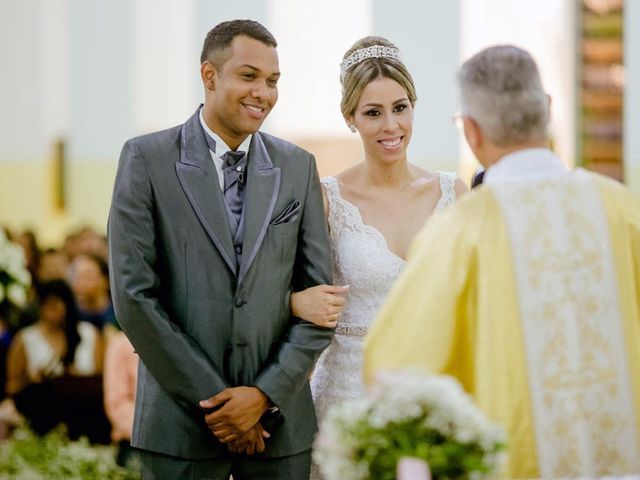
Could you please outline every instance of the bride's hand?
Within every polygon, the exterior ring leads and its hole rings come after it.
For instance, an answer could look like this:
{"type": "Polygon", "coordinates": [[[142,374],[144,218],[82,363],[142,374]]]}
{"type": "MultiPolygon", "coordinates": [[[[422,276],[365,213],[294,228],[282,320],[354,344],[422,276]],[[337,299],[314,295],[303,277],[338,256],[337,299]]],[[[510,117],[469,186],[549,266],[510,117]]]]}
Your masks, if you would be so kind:
{"type": "Polygon", "coordinates": [[[290,302],[292,315],[303,319],[321,327],[330,328],[334,328],[346,301],[344,294],[348,291],[349,286],[318,285],[299,292],[292,293],[290,302]]]}

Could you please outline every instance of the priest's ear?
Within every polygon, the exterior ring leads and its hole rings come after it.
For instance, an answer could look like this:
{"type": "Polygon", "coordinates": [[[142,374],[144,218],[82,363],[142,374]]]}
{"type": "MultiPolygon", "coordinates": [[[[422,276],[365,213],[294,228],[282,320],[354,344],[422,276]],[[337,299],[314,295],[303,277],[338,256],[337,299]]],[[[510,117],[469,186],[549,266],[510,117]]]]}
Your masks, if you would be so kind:
{"type": "Polygon", "coordinates": [[[468,116],[464,116],[462,120],[463,120],[464,134],[469,146],[474,153],[481,148],[484,142],[483,134],[478,124],[473,118],[468,116]]]}

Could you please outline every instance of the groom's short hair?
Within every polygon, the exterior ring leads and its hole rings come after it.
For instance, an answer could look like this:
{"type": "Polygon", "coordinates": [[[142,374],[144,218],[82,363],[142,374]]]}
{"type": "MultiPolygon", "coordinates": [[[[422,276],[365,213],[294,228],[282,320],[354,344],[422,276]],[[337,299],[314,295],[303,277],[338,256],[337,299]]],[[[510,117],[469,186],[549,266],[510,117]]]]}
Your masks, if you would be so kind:
{"type": "Polygon", "coordinates": [[[263,25],[256,21],[252,20],[238,19],[239,20],[226,21],[219,24],[209,31],[205,38],[203,47],[200,59],[201,63],[208,61],[212,62],[219,70],[229,58],[228,53],[224,51],[230,46],[235,37],[242,35],[252,38],[272,47],[277,47],[277,43],[274,37],[263,25]]]}

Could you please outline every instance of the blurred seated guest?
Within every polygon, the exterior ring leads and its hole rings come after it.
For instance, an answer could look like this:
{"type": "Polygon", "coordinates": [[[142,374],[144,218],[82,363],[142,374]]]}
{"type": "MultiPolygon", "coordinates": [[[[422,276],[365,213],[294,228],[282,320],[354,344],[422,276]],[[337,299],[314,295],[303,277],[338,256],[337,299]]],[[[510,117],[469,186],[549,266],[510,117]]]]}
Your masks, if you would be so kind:
{"type": "Polygon", "coordinates": [[[13,328],[14,333],[18,329],[34,324],[37,320],[39,314],[37,296],[35,293],[35,288],[38,284],[55,280],[66,280],[68,276],[69,262],[67,255],[63,250],[50,248],[40,254],[38,265],[37,275],[32,278],[32,290],[30,293],[29,303],[20,314],[18,322],[13,328]]]}
{"type": "Polygon", "coordinates": [[[44,434],[61,422],[67,423],[71,439],[85,434],[91,441],[103,443],[108,440],[108,425],[102,406],[102,350],[100,334],[93,325],[78,320],[78,314],[72,291],[64,281],[56,280],[39,285],[38,292],[40,310],[37,322],[20,330],[16,335],[9,349],[7,364],[7,395],[12,396],[18,410],[25,416],[36,433],[44,434]]]}
{"type": "Polygon", "coordinates": [[[22,248],[24,252],[27,268],[32,277],[35,278],[37,274],[39,265],[40,255],[40,249],[39,249],[36,236],[34,232],[30,230],[26,230],[17,237],[17,242],[22,248]]]}
{"type": "Polygon", "coordinates": [[[76,256],[80,254],[81,245],[79,232],[75,232],[67,235],[64,241],[62,249],[66,255],[71,262],[76,256]]]}
{"type": "Polygon", "coordinates": [[[14,402],[11,398],[5,398],[0,403],[0,443],[5,440],[10,438],[14,430],[23,423],[23,419],[19,412],[16,410],[14,402]]]}
{"type": "Polygon", "coordinates": [[[111,438],[118,446],[116,457],[116,463],[121,466],[126,466],[131,459],[136,456],[136,451],[130,444],[133,426],[138,361],[138,357],[134,352],[134,348],[124,333],[120,329],[110,337],[106,347],[104,365],[104,400],[106,413],[111,425],[111,438]]]}
{"type": "Polygon", "coordinates": [[[77,302],[80,320],[88,322],[95,326],[100,330],[107,325],[114,326],[116,322],[114,309],[110,297],[109,288],[108,265],[104,259],[94,254],[80,254],[72,261],[70,271],[71,286],[77,302]]]}
{"type": "Polygon", "coordinates": [[[47,282],[53,280],[65,280],[68,276],[69,264],[69,260],[65,252],[60,249],[49,248],[42,253],[40,259],[37,277],[37,282],[47,282]]]}
{"type": "Polygon", "coordinates": [[[6,365],[8,352],[12,337],[8,326],[6,322],[3,318],[0,311],[0,400],[5,399],[6,373],[6,365]]]}
{"type": "Polygon", "coordinates": [[[108,243],[106,238],[104,235],[100,235],[96,230],[90,227],[84,227],[78,232],[77,241],[78,254],[90,254],[98,256],[107,261],[108,251],[108,243]]]}

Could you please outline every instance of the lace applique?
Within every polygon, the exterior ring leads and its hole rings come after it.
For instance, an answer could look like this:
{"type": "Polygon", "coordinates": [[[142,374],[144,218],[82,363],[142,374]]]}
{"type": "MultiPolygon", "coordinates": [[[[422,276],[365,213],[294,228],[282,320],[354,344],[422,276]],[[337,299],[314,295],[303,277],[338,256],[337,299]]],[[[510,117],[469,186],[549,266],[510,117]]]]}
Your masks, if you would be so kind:
{"type": "Polygon", "coordinates": [[[454,172],[443,172],[438,172],[439,176],[439,181],[442,194],[439,200],[436,205],[435,210],[438,210],[443,208],[454,203],[456,198],[455,189],[455,183],[457,176],[454,172]]]}

